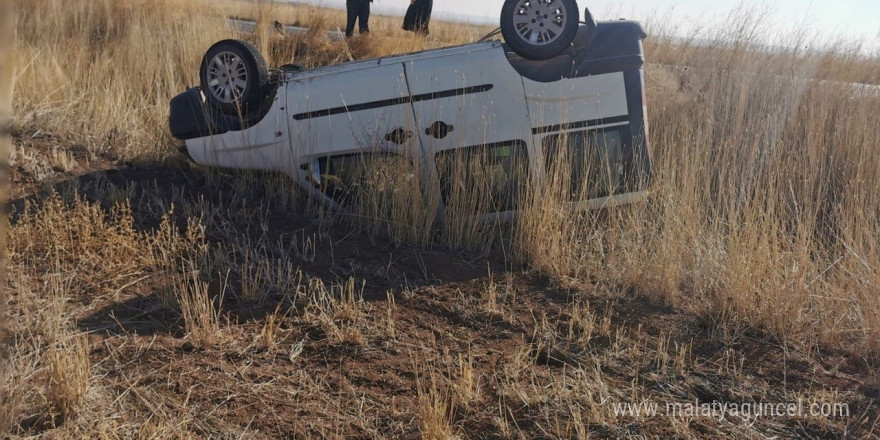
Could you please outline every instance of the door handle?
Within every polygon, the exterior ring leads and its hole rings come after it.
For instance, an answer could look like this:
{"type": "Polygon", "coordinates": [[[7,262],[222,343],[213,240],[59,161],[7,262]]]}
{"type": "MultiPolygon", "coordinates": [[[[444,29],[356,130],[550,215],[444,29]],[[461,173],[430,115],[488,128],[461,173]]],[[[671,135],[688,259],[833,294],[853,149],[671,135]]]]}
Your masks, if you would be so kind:
{"type": "Polygon", "coordinates": [[[413,132],[409,130],[406,130],[400,127],[399,127],[389,132],[385,137],[385,141],[392,142],[398,145],[401,145],[405,143],[413,136],[413,132]]]}
{"type": "Polygon", "coordinates": [[[441,139],[445,138],[448,134],[454,131],[454,127],[442,121],[438,121],[429,126],[425,131],[426,135],[432,136],[437,139],[441,139]]]}

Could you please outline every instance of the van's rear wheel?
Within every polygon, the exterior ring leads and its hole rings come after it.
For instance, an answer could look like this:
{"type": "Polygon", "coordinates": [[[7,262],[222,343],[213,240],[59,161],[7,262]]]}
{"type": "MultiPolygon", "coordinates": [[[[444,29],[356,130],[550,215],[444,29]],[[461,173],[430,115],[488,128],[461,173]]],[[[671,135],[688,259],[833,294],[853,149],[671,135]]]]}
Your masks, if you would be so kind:
{"type": "Polygon", "coordinates": [[[577,33],[579,24],[579,13],[577,4],[575,0],[506,0],[502,8],[500,27],[503,37],[512,50],[524,58],[535,60],[545,60],[558,55],[570,46],[577,33]]]}
{"type": "Polygon", "coordinates": [[[268,72],[264,58],[254,46],[246,42],[238,40],[223,40],[213,45],[206,53],[201,63],[200,74],[201,87],[210,103],[224,113],[229,114],[247,115],[249,111],[259,109],[266,85],[269,79],[268,72]]]}

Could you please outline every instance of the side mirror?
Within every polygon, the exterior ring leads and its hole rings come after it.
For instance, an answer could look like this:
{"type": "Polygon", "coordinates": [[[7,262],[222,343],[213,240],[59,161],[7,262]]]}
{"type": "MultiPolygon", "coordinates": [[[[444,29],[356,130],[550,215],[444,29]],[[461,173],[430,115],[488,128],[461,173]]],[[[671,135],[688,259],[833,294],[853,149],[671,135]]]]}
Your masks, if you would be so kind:
{"type": "Polygon", "coordinates": [[[597,23],[594,18],[592,14],[588,8],[585,8],[584,13],[584,21],[589,31],[589,35],[592,36],[597,26],[597,23]]]}

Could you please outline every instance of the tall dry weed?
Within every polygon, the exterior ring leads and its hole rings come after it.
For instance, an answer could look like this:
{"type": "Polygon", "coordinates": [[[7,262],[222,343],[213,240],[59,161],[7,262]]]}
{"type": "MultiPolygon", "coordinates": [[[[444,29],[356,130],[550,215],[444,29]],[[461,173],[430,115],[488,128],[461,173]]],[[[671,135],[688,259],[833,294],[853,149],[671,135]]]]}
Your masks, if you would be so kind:
{"type": "Polygon", "coordinates": [[[363,285],[359,286],[354,278],[349,278],[345,283],[327,285],[320,280],[310,280],[306,290],[307,300],[303,318],[306,323],[317,325],[331,342],[337,344],[349,344],[359,346],[363,345],[367,342],[368,330],[367,313],[369,309],[363,299],[363,285]]]}
{"type": "MultiPolygon", "coordinates": [[[[400,29],[396,19],[377,17],[373,20],[375,31],[395,38],[358,38],[351,41],[338,41],[327,38],[323,31],[339,28],[345,21],[344,12],[265,1],[254,2],[162,0],[154,3],[141,0],[99,1],[23,0],[11,4],[16,19],[13,28],[17,36],[11,52],[11,71],[15,128],[24,132],[50,133],[85,147],[92,159],[102,156],[121,159],[164,159],[176,153],[170,147],[172,140],[166,131],[169,99],[189,86],[196,85],[199,64],[204,53],[211,44],[224,38],[244,38],[256,43],[273,67],[292,62],[314,67],[393,53],[417,51],[439,44],[414,38],[400,29]],[[227,21],[232,16],[256,21],[256,33],[243,35],[227,21]],[[313,31],[306,34],[283,35],[274,28],[275,22],[311,27],[313,31]]],[[[446,24],[442,33],[456,42],[464,42],[482,31],[466,25],[446,24]]]]}
{"type": "Polygon", "coordinates": [[[58,414],[65,419],[72,417],[80,410],[85,401],[91,378],[91,364],[89,358],[89,351],[88,338],[83,334],[77,334],[58,342],[45,353],[46,358],[48,381],[48,392],[47,398],[54,413],[58,414]]]}
{"type": "Polygon", "coordinates": [[[456,438],[453,431],[452,420],[455,409],[454,392],[448,389],[442,376],[435,371],[431,370],[429,379],[417,378],[418,404],[418,412],[420,419],[420,432],[422,440],[448,440],[456,438]]]}
{"type": "MultiPolygon", "coordinates": [[[[789,345],[808,347],[824,343],[875,357],[880,351],[880,172],[878,168],[880,99],[871,89],[849,83],[877,83],[878,61],[845,44],[806,52],[795,39],[787,50],[768,50],[760,44],[761,27],[754,17],[741,17],[713,39],[678,40],[657,33],[646,41],[649,121],[655,175],[646,203],[589,213],[570,213],[571,179],[564,161],[517,196],[522,216],[510,226],[483,222],[470,215],[495,203],[486,196],[497,183],[489,171],[450,191],[444,224],[433,224],[439,188],[427,188],[421,170],[395,165],[397,172],[362,175],[366,186],[351,222],[369,234],[388,236],[393,242],[466,248],[482,253],[511,242],[520,259],[549,276],[634,294],[700,313],[711,326],[710,335],[729,345],[749,331],[789,345]]],[[[16,435],[31,414],[58,422],[88,410],[93,370],[86,337],[73,329],[75,314],[90,312],[92,297],[121,294],[135,283],[149,284],[166,306],[179,307],[187,333],[199,344],[212,344],[223,332],[215,273],[245,275],[243,296],[258,302],[270,291],[284,293],[295,304],[289,319],[319,331],[332,344],[370,345],[376,330],[396,339],[410,323],[397,314],[392,296],[377,314],[354,278],[333,286],[305,279],[293,259],[313,263],[322,247],[305,238],[292,249],[266,242],[233,241],[230,249],[217,249],[206,241],[203,223],[222,222],[201,205],[179,206],[177,215],[159,196],[151,203],[151,218],[163,217],[155,229],[137,220],[129,204],[132,188],[98,188],[110,203],[90,203],[69,184],[57,194],[22,202],[9,227],[9,255],[4,263],[14,301],[3,301],[17,346],[4,348],[0,366],[0,433],[16,435]],[[242,254],[254,264],[237,265],[242,254]]],[[[343,20],[341,11],[252,3],[167,0],[23,0],[0,4],[15,9],[14,27],[17,37],[9,63],[0,62],[0,80],[12,82],[16,138],[47,132],[59,143],[49,159],[66,172],[75,170],[73,151],[124,158],[169,158],[170,139],[165,130],[168,98],[194,83],[202,52],[214,41],[234,35],[224,17],[237,14],[258,20],[258,33],[244,36],[262,47],[272,65],[295,62],[311,67],[474,40],[482,31],[465,25],[437,24],[428,40],[402,33],[397,20],[377,18],[374,35],[345,42],[327,38],[320,30],[334,30],[343,20]],[[316,28],[310,35],[280,35],[267,25],[275,19],[316,28]]],[[[644,400],[645,384],[622,385],[603,367],[642,347],[627,339],[625,328],[612,326],[612,307],[602,316],[577,303],[561,323],[540,319],[533,338],[507,357],[495,375],[481,377],[473,354],[447,358],[446,377],[433,369],[418,378],[418,415],[423,438],[452,438],[456,433],[456,416],[481,404],[483,377],[498,397],[498,430],[512,438],[523,408],[557,437],[585,436],[596,427],[620,424],[607,402],[644,400]],[[563,364],[561,375],[546,375],[544,365],[563,364]]],[[[663,336],[647,352],[659,374],[682,374],[689,367],[690,348],[663,336]]],[[[175,436],[190,422],[165,415],[136,428],[103,425],[113,435],[175,436]]],[[[291,187],[259,180],[264,176],[203,173],[208,184],[235,179],[237,198],[255,191],[285,191],[291,187]]],[[[491,280],[479,305],[485,312],[501,314],[511,302],[491,280]]],[[[743,356],[728,349],[721,360],[719,377],[744,378],[743,356]]],[[[266,348],[281,344],[278,308],[261,329],[257,341],[266,348]]],[[[22,163],[32,164],[40,182],[51,177],[51,168],[31,151],[21,150],[22,163]]],[[[484,157],[473,163],[452,161],[454,181],[488,167],[484,157]]],[[[308,336],[292,345],[288,359],[306,362],[308,336]]],[[[247,221],[265,231],[271,224],[261,214],[248,213],[247,221]]],[[[292,206],[290,194],[272,198],[287,211],[292,206]]],[[[323,220],[340,218],[320,211],[323,220]]]]}
{"type": "Polygon", "coordinates": [[[189,272],[178,276],[174,290],[174,295],[182,317],[188,337],[197,344],[204,346],[216,345],[221,335],[221,312],[222,294],[217,298],[209,292],[209,284],[201,279],[197,270],[191,266],[189,272]]]}
{"type": "Polygon", "coordinates": [[[43,424],[57,425],[66,422],[87,408],[86,400],[91,388],[93,374],[87,335],[76,330],[71,311],[70,275],[58,271],[47,275],[44,286],[37,291],[30,289],[21,273],[11,274],[13,299],[8,310],[10,337],[1,348],[3,355],[0,382],[0,433],[17,433],[24,425],[43,424]]]}
{"type": "MultiPolygon", "coordinates": [[[[9,49],[14,37],[14,17],[11,2],[4,2],[0,7],[0,49],[0,163],[3,169],[0,173],[0,206],[4,206],[0,221],[0,265],[5,265],[6,259],[8,220],[6,213],[6,208],[8,197],[10,176],[6,167],[9,162],[10,151],[9,138],[9,132],[11,125],[11,87],[13,71],[11,60],[12,56],[9,49]]],[[[5,285],[6,279],[4,270],[0,270],[0,284],[5,285]]],[[[6,292],[0,292],[0,307],[6,302],[6,292]]],[[[0,321],[6,322],[5,311],[0,311],[0,321]]],[[[0,335],[4,330],[5,324],[0,324],[0,335]]]]}
{"type": "Polygon", "coordinates": [[[13,49],[14,80],[13,84],[16,125],[21,130],[54,133],[86,147],[92,156],[108,153],[127,158],[147,156],[161,157],[169,153],[160,146],[171,141],[165,131],[153,128],[166,126],[168,99],[187,85],[194,85],[201,54],[213,42],[229,34],[228,26],[220,19],[212,17],[202,3],[173,0],[147,3],[139,0],[109,1],[23,0],[15,3],[17,39],[13,49]]]}
{"type": "Polygon", "coordinates": [[[880,97],[861,87],[839,82],[814,80],[818,65],[815,53],[764,53],[743,34],[695,48],[670,44],[649,46],[648,57],[680,61],[678,66],[647,65],[648,103],[655,172],[649,200],[645,204],[607,210],[603,213],[568,215],[563,183],[569,179],[565,167],[545,185],[537,187],[516,233],[519,252],[537,268],[555,276],[575,276],[627,288],[671,304],[696,310],[720,326],[745,326],[794,344],[851,344],[858,351],[874,352],[880,298],[877,281],[879,226],[873,220],[880,212],[878,161],[880,97]]]}
{"type": "MultiPolygon", "coordinates": [[[[522,195],[522,218],[510,228],[485,225],[467,214],[485,203],[485,187],[464,188],[448,206],[445,222],[433,231],[433,207],[421,178],[380,183],[356,215],[366,231],[392,236],[395,242],[437,243],[486,251],[500,238],[514,240],[520,257],[550,276],[573,277],[612,285],[695,310],[720,325],[745,326],[796,344],[845,343],[875,353],[880,334],[879,246],[880,174],[877,169],[880,101],[875,91],[852,83],[877,83],[877,59],[864,56],[858,45],[832,44],[821,50],[802,49],[809,36],[793,36],[781,50],[764,46],[766,25],[761,17],[738,10],[719,32],[679,39],[654,27],[646,43],[649,121],[656,171],[647,204],[571,216],[566,208],[564,172],[533,186],[522,195]]],[[[301,8],[294,11],[264,2],[241,6],[169,0],[148,4],[134,0],[96,1],[25,0],[15,3],[17,40],[13,48],[16,129],[52,131],[83,143],[94,155],[115,148],[120,156],[162,155],[168,139],[163,128],[169,97],[193,82],[202,53],[209,44],[232,33],[223,16],[246,15],[264,24],[277,16],[284,22],[331,30],[341,22],[341,12],[301,8]],[[158,60],[134,70],[144,60],[158,60]]],[[[299,62],[309,67],[471,39],[458,25],[438,25],[430,42],[399,32],[393,20],[379,19],[376,35],[347,42],[328,39],[322,34],[287,36],[264,29],[250,37],[264,47],[272,64],[299,62]]],[[[62,225],[61,214],[44,211],[45,219],[24,221],[32,226],[9,245],[21,255],[93,255],[134,267],[149,263],[136,261],[137,250],[123,236],[132,233],[129,225],[118,224],[118,242],[104,250],[72,237],[94,236],[87,224],[62,225]]],[[[94,259],[85,259],[85,271],[100,271],[94,259]]],[[[89,215],[102,230],[108,227],[97,215],[89,215]]]]}
{"type": "Polygon", "coordinates": [[[0,434],[6,434],[12,432],[13,428],[20,423],[21,415],[24,411],[28,387],[23,378],[23,373],[28,371],[26,362],[22,362],[21,358],[17,356],[4,356],[0,363],[0,434]]]}

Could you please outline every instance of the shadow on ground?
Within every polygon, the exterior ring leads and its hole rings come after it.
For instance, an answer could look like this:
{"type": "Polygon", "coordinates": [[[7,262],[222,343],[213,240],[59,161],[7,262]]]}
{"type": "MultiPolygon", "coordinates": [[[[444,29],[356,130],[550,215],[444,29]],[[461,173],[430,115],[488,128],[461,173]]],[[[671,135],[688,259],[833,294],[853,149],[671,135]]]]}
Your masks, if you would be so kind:
{"type": "MultiPolygon", "coordinates": [[[[230,323],[219,337],[226,338],[201,347],[185,336],[184,322],[177,309],[161,302],[171,282],[151,274],[142,282],[124,282],[124,288],[83,299],[77,326],[92,335],[90,359],[106,373],[100,379],[133,413],[154,414],[156,408],[168,408],[175,423],[186,413],[197,436],[258,432],[270,439],[295,436],[327,438],[328,431],[352,438],[420,438],[417,421],[429,370],[448,375],[455,390],[466,370],[477,380],[470,404],[450,415],[462,433],[485,433],[484,438],[511,438],[505,427],[514,422],[525,438],[543,438],[548,413],[565,423],[574,408],[601,408],[589,394],[603,395],[604,406],[631,398],[637,388],[645,401],[715,402],[786,401],[792,397],[838,390],[837,400],[850,404],[851,418],[824,420],[759,420],[753,425],[699,418],[688,422],[689,438],[769,436],[839,438],[853,432],[870,438],[877,419],[878,384],[864,362],[838,349],[805,354],[791,351],[753,331],[725,339],[708,319],[688,311],[687,305],[661,305],[636,292],[589,285],[562,285],[533,272],[508,267],[502,254],[479,257],[446,249],[397,246],[341,223],[318,222],[278,176],[204,170],[182,164],[141,164],[68,178],[12,202],[13,224],[26,205],[40,206],[53,191],[67,201],[76,194],[109,210],[115,201],[128,200],[137,231],[154,231],[168,211],[178,228],[187,228],[187,218],[200,217],[208,243],[216,249],[244,249],[272,258],[289,257],[305,276],[331,283],[352,278],[364,283],[363,296],[370,307],[360,307],[361,318],[369,323],[358,344],[330,338],[317,320],[284,315],[274,346],[257,343],[276,308],[296,299],[277,286],[262,293],[262,302],[242,299],[239,274],[228,275],[227,290],[216,280],[208,286],[230,323]],[[306,236],[314,240],[313,252],[296,251],[306,236]],[[392,308],[384,303],[388,291],[396,297],[392,308]],[[492,281],[496,297],[486,294],[492,281]],[[368,401],[369,418],[361,417],[368,401]]],[[[682,425],[673,420],[623,416],[590,424],[588,434],[603,437],[675,437],[682,425]]],[[[42,430],[24,422],[20,429],[31,432],[42,430]]],[[[235,255],[230,265],[241,266],[235,255]]]]}
{"type": "MultiPolygon", "coordinates": [[[[188,218],[200,218],[209,244],[217,249],[235,249],[266,257],[295,261],[306,278],[318,278],[327,283],[343,281],[352,277],[362,283],[363,296],[366,301],[385,300],[388,292],[450,282],[464,282],[506,271],[504,258],[499,251],[484,257],[438,247],[429,248],[394,244],[355,229],[345,221],[318,221],[307,203],[297,196],[293,183],[285,176],[268,173],[234,172],[202,169],[182,161],[170,164],[138,164],[94,172],[62,180],[11,201],[11,222],[15,224],[24,210],[38,208],[51,194],[59,194],[63,200],[72,201],[75,194],[90,203],[99,203],[108,213],[115,203],[126,201],[130,205],[135,229],[139,231],[154,231],[161,223],[163,216],[170,215],[177,227],[185,231],[188,218]]],[[[181,337],[183,330],[179,314],[161,303],[161,291],[170,287],[149,280],[117,293],[95,312],[78,320],[83,330],[112,334],[127,332],[147,335],[162,332],[181,337]]],[[[225,286],[213,282],[210,291],[222,299],[223,308],[233,321],[261,319],[287,297],[282,291],[264,291],[265,300],[258,304],[240,299],[240,274],[228,274],[225,286]]]]}

